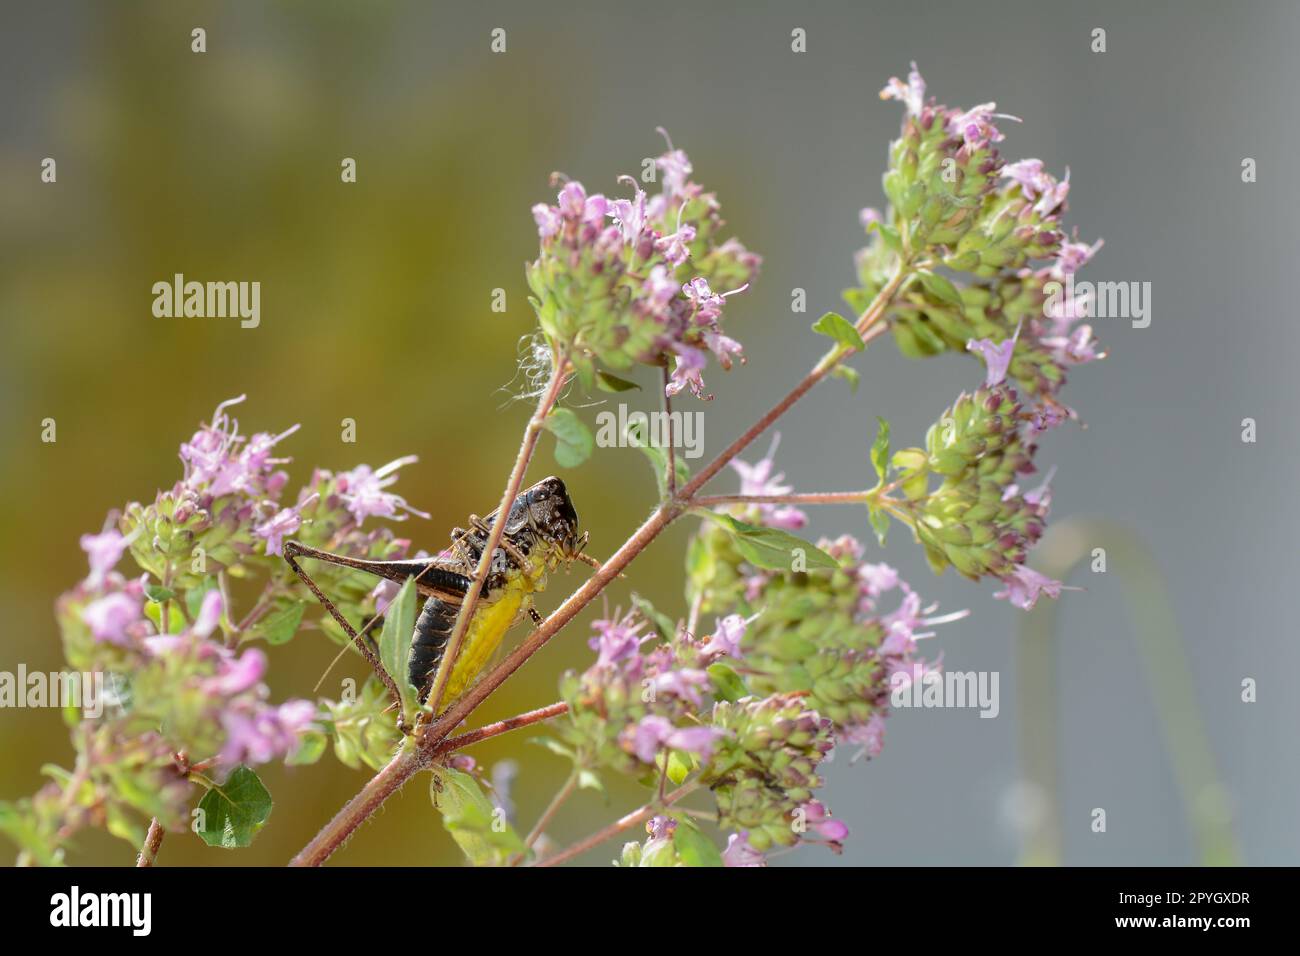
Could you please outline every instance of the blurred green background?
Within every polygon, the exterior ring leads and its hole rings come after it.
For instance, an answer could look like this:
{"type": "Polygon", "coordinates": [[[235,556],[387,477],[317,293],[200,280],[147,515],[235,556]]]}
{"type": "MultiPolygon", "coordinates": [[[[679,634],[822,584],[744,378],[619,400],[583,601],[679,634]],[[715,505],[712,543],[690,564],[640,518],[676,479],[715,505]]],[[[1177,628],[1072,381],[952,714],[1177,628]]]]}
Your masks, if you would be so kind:
{"type": "MultiPolygon", "coordinates": [[[[1108,242],[1088,278],[1153,282],[1155,319],[1147,331],[1107,322],[1098,331],[1113,357],[1076,373],[1065,395],[1090,428],[1051,436],[1043,460],[1057,463],[1056,514],[1104,513],[1143,536],[1167,578],[1247,862],[1295,862],[1296,695],[1263,679],[1300,669],[1286,597],[1294,557],[1296,452],[1283,417],[1294,408],[1293,176],[1296,17],[1292,4],[1094,4],[1087,11],[1036,4],[778,4],[26,3],[3,1],[0,58],[0,668],[54,669],[61,661],[51,603],[85,571],[77,535],[100,529],[105,513],[178,478],[177,447],[221,400],[244,392],[243,431],[303,429],[284,444],[293,476],[419,454],[395,489],[433,517],[399,527],[418,547],[440,548],[451,526],[495,504],[528,413],[517,368],[521,340],[534,328],[521,270],[537,246],[528,206],[551,195],[546,176],[558,168],[604,192],[662,148],[658,124],[692,155],[698,180],[718,192],[732,231],[767,259],[759,284],[728,311],[750,364],[712,379],[705,438],[710,455],[796,380],[820,352],[806,326],[851,283],[859,206],[881,204],[879,180],[899,112],[875,93],[915,57],[940,100],[968,106],[991,99],[1027,122],[1006,128],[1005,153],[1073,167],[1072,224],[1108,242]],[[261,281],[262,325],[245,331],[234,320],[154,319],[150,286],[179,272],[192,279],[261,281]],[[1239,420],[1249,414],[1263,422],[1258,446],[1240,445],[1239,420]],[[1241,677],[1262,679],[1260,703],[1238,702],[1241,677]],[[1238,163],[1259,157],[1262,182],[1243,186],[1238,163]],[[1089,53],[1091,27],[1108,28],[1108,53],[1089,53]],[[790,314],[791,288],[808,289],[808,315],[790,314]],[[58,184],[40,184],[43,157],[57,158],[58,184]],[[791,28],[808,30],[808,53],[790,53],[791,28]],[[357,159],[358,183],[340,183],[341,158],[357,159]],[[507,29],[507,53],[488,52],[493,27],[507,29]],[[207,29],[207,53],[190,52],[190,29],[207,29]],[[57,419],[58,443],[39,442],[44,417],[57,419]],[[341,419],[358,421],[357,444],[340,442],[341,419]],[[507,290],[507,313],[489,309],[496,287],[507,290]]],[[[899,533],[887,553],[923,594],[976,612],[935,639],[948,667],[1002,672],[1000,719],[955,710],[895,714],[879,761],[832,767],[828,804],[855,832],[843,858],[814,849],[788,858],[807,863],[1012,863],[1034,809],[1020,782],[1013,652],[1018,616],[980,585],[930,577],[916,549],[899,533]]],[[[1073,863],[1188,863],[1196,857],[1117,583],[1093,575],[1064,600],[1058,625],[1064,858],[1073,863]],[[1090,834],[1088,811],[1109,807],[1110,833],[1090,834]]],[[[968,359],[908,363],[885,341],[859,362],[864,385],[855,397],[834,384],[808,398],[784,424],[780,464],[801,491],[861,486],[876,413],[913,437],[978,373],[968,359]]],[[[171,834],[162,864],[283,864],[366,779],[327,757],[316,767],[266,771],[277,808],[252,849],[232,854],[171,834]]],[[[654,486],[636,451],[612,449],[565,476],[598,556],[610,553],[650,508],[654,486]]],[[[459,859],[429,807],[422,781],[395,797],[335,859],[350,864],[435,864],[459,859]]],[[[71,749],[56,711],[0,710],[0,799],[34,792],[43,762],[67,762],[71,749]]],[[[557,674],[587,661],[586,628],[574,625],[488,702],[475,724],[554,701],[557,674]]],[[[520,760],[516,799],[526,828],[567,771],[543,750],[510,736],[472,751],[481,761],[520,760]]],[[[274,698],[308,695],[336,648],[308,632],[271,655],[274,698]]],[[[683,523],[635,564],[635,586],[671,613],[679,613],[683,523]]],[[[634,805],[631,790],[573,800],[552,829],[558,840],[576,839],[634,805]]],[[[108,836],[85,835],[71,862],[126,864],[134,851],[108,836]]],[[[870,535],[864,514],[818,512],[812,533],[870,535]]],[[[543,611],[580,579],[554,581],[543,611]]],[[[547,440],[532,477],[555,469],[547,440]]],[[[608,591],[608,609],[627,602],[627,582],[608,591]]]]}

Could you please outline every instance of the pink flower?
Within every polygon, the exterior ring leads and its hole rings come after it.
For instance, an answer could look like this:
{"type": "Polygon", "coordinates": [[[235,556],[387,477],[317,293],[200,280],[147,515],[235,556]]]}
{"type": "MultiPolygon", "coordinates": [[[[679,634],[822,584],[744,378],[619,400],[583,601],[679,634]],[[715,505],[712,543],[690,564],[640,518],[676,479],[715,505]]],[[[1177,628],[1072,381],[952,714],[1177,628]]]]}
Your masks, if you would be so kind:
{"type": "Polygon", "coordinates": [[[654,243],[654,249],[662,255],[669,264],[675,267],[686,261],[689,255],[688,245],[695,240],[696,234],[695,227],[688,225],[681,225],[676,232],[656,239],[654,243]]]}
{"type": "Polygon", "coordinates": [[[301,516],[295,508],[284,508],[271,518],[259,525],[254,530],[255,534],[266,539],[266,552],[268,556],[280,555],[282,551],[282,540],[284,536],[295,533],[301,526],[301,516]]]}
{"type": "Polygon", "coordinates": [[[804,812],[804,819],[810,831],[833,843],[840,843],[847,837],[849,832],[847,826],[841,821],[833,819],[823,804],[818,801],[814,800],[803,804],[801,808],[804,812]]]}
{"type": "Polygon", "coordinates": [[[689,385],[691,391],[696,397],[705,398],[702,372],[706,366],[706,353],[702,350],[680,343],[675,343],[671,346],[676,354],[675,367],[669,382],[665,387],[665,393],[670,397],[676,394],[689,385]]]}
{"type": "Polygon", "coordinates": [[[97,535],[84,534],[80,539],[80,547],[86,552],[91,572],[86,581],[92,587],[97,587],[118,562],[130,543],[125,537],[115,530],[109,529],[97,535]]]}
{"type": "Polygon", "coordinates": [[[748,830],[740,833],[729,835],[727,845],[721,856],[725,867],[767,867],[767,859],[748,842],[748,830]]]}
{"type": "Polygon", "coordinates": [[[882,714],[877,713],[872,715],[865,723],[852,725],[846,728],[839,736],[843,742],[859,745],[862,749],[852,757],[854,761],[865,755],[869,758],[874,758],[882,752],[884,744],[885,718],[882,714]]]}
{"type": "Polygon", "coordinates": [[[657,131],[663,136],[668,145],[668,151],[656,159],[656,164],[663,173],[663,190],[666,195],[677,196],[685,193],[687,182],[693,170],[687,154],[681,150],[673,148],[672,142],[665,129],[658,126],[657,131]]]}
{"type": "Polygon", "coordinates": [[[991,388],[1000,384],[1005,380],[1008,368],[1013,357],[1021,326],[1018,324],[1014,335],[1000,343],[995,343],[990,339],[969,339],[966,346],[968,351],[978,352],[984,360],[987,369],[985,387],[991,388]]]}
{"type": "Polygon", "coordinates": [[[219,666],[217,676],[203,682],[204,693],[221,697],[232,697],[256,686],[261,680],[266,671],[267,661],[265,653],[257,648],[250,648],[237,658],[223,660],[219,666]]]}
{"type": "Polygon", "coordinates": [[[642,643],[650,638],[639,633],[644,626],[644,620],[630,625],[633,615],[629,614],[618,620],[596,620],[592,625],[599,635],[590,639],[588,643],[592,650],[597,651],[598,657],[595,667],[621,665],[640,657],[639,648],[642,643]]]}
{"type": "Polygon", "coordinates": [[[1007,588],[994,594],[995,599],[1008,599],[1014,606],[1027,610],[1033,609],[1041,593],[1054,599],[1058,598],[1064,587],[1063,583],[1052,579],[1024,565],[1018,565],[1003,581],[1007,588]]]}
{"type": "Polygon", "coordinates": [[[1051,270],[1053,276],[1061,279],[1076,272],[1091,260],[1104,244],[1104,240],[1099,240],[1089,247],[1086,243],[1074,242],[1063,242],[1051,270]]]}
{"type": "MultiPolygon", "coordinates": [[[[739,459],[733,459],[731,465],[741,476],[741,494],[749,496],[779,496],[788,494],[793,490],[791,486],[783,484],[784,473],[773,474],[775,453],[779,445],[780,436],[777,432],[766,456],[755,464],[751,465],[739,459]]],[[[807,515],[796,507],[784,505],[758,504],[762,524],[786,530],[798,530],[807,523],[807,515]]]]}
{"type": "Polygon", "coordinates": [[[402,497],[384,490],[397,482],[396,469],[419,460],[415,456],[407,456],[393,461],[374,471],[364,464],[339,476],[338,485],[342,499],[359,524],[369,515],[404,520],[406,516],[398,511],[406,511],[428,519],[428,514],[413,508],[402,497]]]}
{"type": "Polygon", "coordinates": [[[702,706],[703,701],[701,691],[709,689],[710,682],[707,673],[701,670],[686,668],[662,671],[653,677],[653,687],[656,693],[665,693],[686,700],[696,707],[702,706]]]}
{"type": "Polygon", "coordinates": [[[738,614],[732,614],[717,621],[713,632],[700,650],[706,654],[714,654],[736,658],[741,658],[740,644],[747,629],[748,622],[738,614]]]}
{"type": "Polygon", "coordinates": [[[537,203],[532,208],[532,213],[538,228],[539,237],[544,240],[559,234],[563,224],[563,219],[558,209],[543,203],[537,203]]]}
{"type": "Polygon", "coordinates": [[[607,214],[619,227],[624,243],[635,246],[647,224],[646,195],[630,177],[623,177],[620,181],[625,180],[632,183],[634,190],[634,199],[616,199],[608,204],[607,214]]]}
{"type": "Polygon", "coordinates": [[[666,717],[651,715],[641,719],[633,730],[630,749],[644,763],[653,763],[662,747],[696,754],[702,761],[710,758],[716,741],[726,733],[721,729],[707,726],[684,728],[677,728],[666,717]]]}
{"type": "Polygon", "coordinates": [[[212,589],[205,593],[198,613],[190,632],[201,637],[208,637],[218,627],[224,606],[224,601],[220,590],[212,589]]]}
{"type": "Polygon", "coordinates": [[[89,627],[95,639],[123,646],[129,643],[128,627],[141,621],[143,604],[141,598],[119,590],[93,602],[84,608],[81,614],[82,621],[89,627]]]}
{"type": "Polygon", "coordinates": [[[949,132],[962,138],[966,147],[973,150],[1002,141],[1005,137],[991,121],[996,118],[1020,122],[1019,118],[1009,115],[994,112],[997,104],[990,102],[972,108],[964,113],[953,113],[949,115],[946,128],[949,132]]]}
{"type": "Polygon", "coordinates": [[[724,370],[729,370],[733,363],[733,356],[740,356],[743,364],[742,346],[736,340],[717,332],[704,332],[704,342],[717,358],[719,363],[724,370]]]}
{"type": "Polygon", "coordinates": [[[896,77],[891,77],[888,83],[879,95],[882,100],[895,99],[904,104],[908,115],[913,116],[919,116],[923,108],[926,85],[913,60],[906,84],[896,77]]]}
{"type": "Polygon", "coordinates": [[[243,763],[255,765],[288,755],[296,750],[302,733],[310,726],[316,715],[315,705],[303,699],[284,703],[277,708],[249,703],[227,709],[221,716],[221,722],[226,732],[226,742],[220,754],[220,761],[223,766],[230,767],[243,763]]]}

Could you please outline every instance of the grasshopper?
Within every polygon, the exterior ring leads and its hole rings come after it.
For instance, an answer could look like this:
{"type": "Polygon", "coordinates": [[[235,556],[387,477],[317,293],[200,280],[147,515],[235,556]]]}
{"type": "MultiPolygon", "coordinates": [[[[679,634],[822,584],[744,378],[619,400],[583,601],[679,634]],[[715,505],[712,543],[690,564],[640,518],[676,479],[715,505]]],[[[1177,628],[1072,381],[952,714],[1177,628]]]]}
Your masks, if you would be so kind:
{"type": "MultiPolygon", "coordinates": [[[[578,533],[578,517],[563,481],[550,476],[519,493],[507,514],[500,543],[493,553],[479,601],[468,624],[458,657],[446,684],[442,700],[448,705],[469,687],[492,658],[507,631],[527,613],[536,625],[542,622],[533,604],[533,595],[545,589],[547,573],[575,559],[599,568],[599,562],[582,552],[589,535],[578,533]]],[[[468,529],[453,528],[450,548],[437,557],[387,561],[359,559],[306,546],[294,540],[285,541],[282,552],[287,563],[346,632],[390,690],[395,686],[380,662],[368,635],[378,619],[372,621],[358,634],[298,562],[305,557],[369,573],[399,583],[414,577],[417,592],[426,599],[414,629],[407,677],[425,702],[445,653],[461,605],[470,587],[497,513],[481,518],[471,514],[468,529]]]]}

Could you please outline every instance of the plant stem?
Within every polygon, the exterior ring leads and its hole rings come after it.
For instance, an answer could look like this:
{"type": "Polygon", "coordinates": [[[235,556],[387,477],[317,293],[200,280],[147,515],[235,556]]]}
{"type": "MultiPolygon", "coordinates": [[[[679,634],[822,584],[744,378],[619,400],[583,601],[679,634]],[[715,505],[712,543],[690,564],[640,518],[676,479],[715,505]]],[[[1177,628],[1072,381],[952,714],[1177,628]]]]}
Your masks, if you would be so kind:
{"type": "Polygon", "coordinates": [[[561,851],[535,864],[539,867],[555,866],[568,861],[593,848],[603,842],[633,827],[651,817],[656,810],[667,807],[693,792],[701,785],[697,782],[692,782],[683,785],[665,796],[662,800],[648,803],[620,818],[607,826],[561,851]]]}
{"type": "Polygon", "coordinates": [[[311,842],[290,861],[290,866],[319,866],[343,844],[357,827],[365,820],[414,773],[426,765],[418,752],[410,746],[403,746],[393,760],[369,781],[362,789],[317,835],[311,842]]]}
{"type": "Polygon", "coordinates": [[[461,650],[465,634],[478,602],[496,550],[503,536],[507,518],[522,485],[523,479],[548,415],[556,403],[567,379],[567,360],[557,352],[553,352],[551,377],[525,430],[521,445],[479,561],[470,587],[462,601],[453,630],[428,697],[428,710],[435,715],[461,650]]]}
{"type": "Polygon", "coordinates": [[[451,752],[463,749],[484,740],[564,714],[569,708],[566,702],[561,701],[553,704],[490,724],[473,731],[446,740],[435,749],[433,756],[438,757],[451,752]]]}
{"type": "Polygon", "coordinates": [[[667,496],[670,500],[676,497],[677,485],[675,450],[671,414],[671,400],[666,390],[671,380],[671,374],[665,364],[662,376],[663,381],[662,402],[667,429],[666,468],[665,485],[667,496]]]}
{"type": "Polygon", "coordinates": [[[576,767],[568,777],[565,783],[552,799],[524,841],[524,851],[514,856],[511,860],[509,865],[516,866],[520,863],[545,830],[558,810],[576,789],[578,781],[578,772],[576,767]]]}
{"type": "Polygon", "coordinates": [[[136,868],[148,868],[154,865],[165,831],[157,818],[152,818],[143,844],[137,859],[136,868]]]}

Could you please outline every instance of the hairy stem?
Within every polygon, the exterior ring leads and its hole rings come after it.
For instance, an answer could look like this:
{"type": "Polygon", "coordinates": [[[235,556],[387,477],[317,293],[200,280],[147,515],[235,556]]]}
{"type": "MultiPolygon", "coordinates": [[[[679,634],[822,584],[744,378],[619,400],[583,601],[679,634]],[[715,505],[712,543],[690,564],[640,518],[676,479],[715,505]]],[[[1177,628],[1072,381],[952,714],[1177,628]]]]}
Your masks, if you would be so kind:
{"type": "Polygon", "coordinates": [[[141,868],[148,868],[154,865],[165,831],[157,818],[152,818],[143,844],[137,859],[136,867],[141,868]]]}
{"type": "Polygon", "coordinates": [[[428,710],[436,715],[445,689],[459,656],[467,629],[478,602],[496,550],[502,539],[509,512],[518,494],[547,417],[557,402],[567,378],[567,360],[557,352],[553,352],[551,377],[525,430],[518,453],[470,587],[461,604],[453,630],[428,697],[428,710]]]}
{"type": "Polygon", "coordinates": [[[541,708],[498,721],[475,730],[446,740],[435,749],[433,756],[437,757],[472,745],[484,740],[567,713],[569,708],[566,702],[561,701],[541,708]]]}

